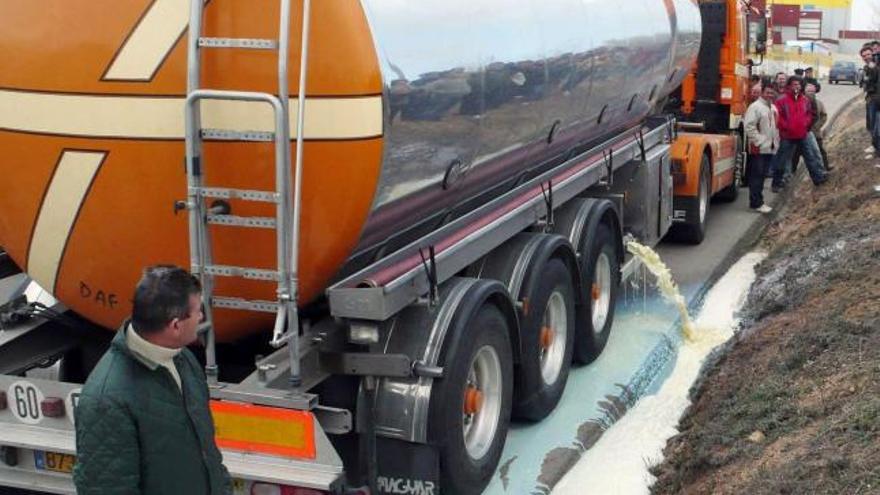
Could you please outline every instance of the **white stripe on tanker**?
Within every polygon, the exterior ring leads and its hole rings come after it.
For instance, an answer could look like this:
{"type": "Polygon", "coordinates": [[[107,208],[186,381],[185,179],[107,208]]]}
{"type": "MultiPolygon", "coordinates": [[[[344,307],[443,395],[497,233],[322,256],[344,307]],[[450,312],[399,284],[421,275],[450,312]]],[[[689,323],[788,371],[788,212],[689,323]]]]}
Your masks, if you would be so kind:
{"type": "MultiPolygon", "coordinates": [[[[10,90],[0,90],[0,128],[15,131],[99,138],[164,139],[184,139],[184,97],[109,96],[47,93],[10,90]]],[[[305,139],[355,139],[382,136],[382,96],[307,98],[305,113],[305,139]]],[[[274,128],[273,116],[270,106],[260,103],[209,100],[202,103],[203,127],[245,131],[271,132],[274,128]]],[[[297,100],[290,99],[291,140],[296,137],[297,100]]]]}
{"type": "Polygon", "coordinates": [[[29,275],[48,291],[53,293],[59,266],[68,237],[89,187],[106,154],[102,152],[64,151],[47,191],[41,207],[31,241],[27,263],[29,275]]]}
{"type": "Polygon", "coordinates": [[[105,79],[116,80],[146,81],[150,79],[186,29],[189,21],[189,0],[155,0],[121,48],[105,75],[105,79]]]}

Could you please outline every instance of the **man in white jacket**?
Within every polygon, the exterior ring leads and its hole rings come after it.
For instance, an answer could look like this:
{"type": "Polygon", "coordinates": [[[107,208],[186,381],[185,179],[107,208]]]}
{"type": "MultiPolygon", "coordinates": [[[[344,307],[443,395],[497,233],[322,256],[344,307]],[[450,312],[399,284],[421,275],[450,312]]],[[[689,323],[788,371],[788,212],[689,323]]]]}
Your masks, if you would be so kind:
{"type": "Polygon", "coordinates": [[[777,127],[775,109],[773,102],[777,96],[774,89],[769,83],[762,88],[761,98],[757,99],[748,107],[744,119],[745,130],[749,147],[749,206],[755,211],[762,213],[771,213],[772,208],[764,204],[763,191],[767,168],[771,164],[773,156],[779,148],[779,133],[777,127]]]}

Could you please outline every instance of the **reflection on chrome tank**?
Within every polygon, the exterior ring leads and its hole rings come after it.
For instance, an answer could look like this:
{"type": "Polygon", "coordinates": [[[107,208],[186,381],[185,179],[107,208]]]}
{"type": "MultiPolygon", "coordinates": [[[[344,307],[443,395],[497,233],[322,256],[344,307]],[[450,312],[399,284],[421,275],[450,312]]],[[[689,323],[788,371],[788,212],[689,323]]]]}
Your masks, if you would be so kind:
{"type": "Polygon", "coordinates": [[[699,10],[690,0],[625,0],[625,5],[591,0],[447,1],[363,0],[379,54],[385,89],[385,157],[373,210],[360,245],[368,247],[426,218],[444,219],[466,212],[462,202],[495,187],[507,187],[537,164],[564,157],[585,144],[638,123],[682,81],[699,50],[700,26],[699,10]]]}

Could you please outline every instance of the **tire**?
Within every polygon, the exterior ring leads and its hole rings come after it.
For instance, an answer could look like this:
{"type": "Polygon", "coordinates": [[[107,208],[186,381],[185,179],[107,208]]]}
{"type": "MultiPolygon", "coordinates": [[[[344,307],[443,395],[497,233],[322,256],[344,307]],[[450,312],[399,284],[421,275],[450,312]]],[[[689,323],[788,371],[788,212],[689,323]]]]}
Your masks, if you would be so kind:
{"type": "Polygon", "coordinates": [[[711,189],[710,176],[710,166],[708,156],[704,155],[702,160],[698,192],[697,201],[689,204],[685,209],[686,213],[686,222],[675,226],[676,233],[678,238],[687,243],[695,245],[699,244],[704,240],[708,216],[711,189]]]}
{"type": "Polygon", "coordinates": [[[735,173],[735,182],[742,188],[748,187],[749,175],[750,171],[748,165],[746,149],[748,149],[748,142],[747,138],[744,138],[741,146],[739,158],[736,162],[737,171],[735,173]]]}
{"type": "Polygon", "coordinates": [[[745,164],[744,157],[742,150],[738,149],[734,167],[735,167],[733,182],[727,187],[719,191],[715,196],[718,200],[729,203],[736,201],[739,191],[740,181],[746,176],[745,171],[745,164]]]}
{"type": "Polygon", "coordinates": [[[600,223],[588,241],[590,243],[586,249],[581,252],[581,275],[584,287],[578,301],[580,305],[578,328],[574,351],[574,361],[582,364],[588,364],[594,361],[602,352],[609,338],[614,318],[614,312],[620,284],[619,254],[616,239],[612,229],[606,224],[600,223]],[[594,292],[594,287],[598,287],[599,297],[594,292]]]}
{"type": "Polygon", "coordinates": [[[522,321],[520,334],[522,354],[516,371],[516,387],[513,411],[514,417],[535,421],[542,420],[555,409],[564,391],[570,369],[576,328],[575,294],[572,274],[566,264],[558,258],[551,258],[545,263],[534,266],[536,272],[530,275],[532,283],[525,297],[531,309],[522,321]]]}
{"type": "Polygon", "coordinates": [[[429,419],[430,437],[438,448],[440,459],[440,479],[443,492],[468,495],[481,493],[493,476],[503,449],[509,424],[513,387],[513,361],[507,321],[498,308],[488,303],[479,309],[465,326],[456,342],[444,349],[440,359],[446,373],[442,378],[435,380],[430,403],[429,419]],[[470,427],[465,431],[465,406],[478,409],[471,416],[470,427]],[[486,395],[476,399],[473,390],[486,395]],[[477,387],[469,387],[469,381],[477,387]]]}

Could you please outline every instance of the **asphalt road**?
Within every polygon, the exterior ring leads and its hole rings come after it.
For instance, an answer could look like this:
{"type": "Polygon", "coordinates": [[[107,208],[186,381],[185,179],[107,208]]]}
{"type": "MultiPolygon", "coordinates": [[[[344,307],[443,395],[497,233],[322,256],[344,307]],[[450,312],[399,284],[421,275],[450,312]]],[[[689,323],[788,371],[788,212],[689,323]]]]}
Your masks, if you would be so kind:
{"type": "MultiPolygon", "coordinates": [[[[762,220],[762,215],[748,209],[748,188],[741,188],[737,201],[730,203],[712,202],[709,209],[707,231],[704,242],[697,246],[662,242],[657,250],[672,271],[683,293],[689,300],[700,292],[718,268],[724,268],[722,263],[732,255],[743,236],[762,220]]],[[[824,104],[830,117],[848,101],[860,92],[858,86],[842,85],[832,85],[824,83],[819,97],[824,104]]],[[[768,179],[765,190],[765,201],[772,206],[777,205],[779,198],[770,191],[770,183],[768,179]]]]}

